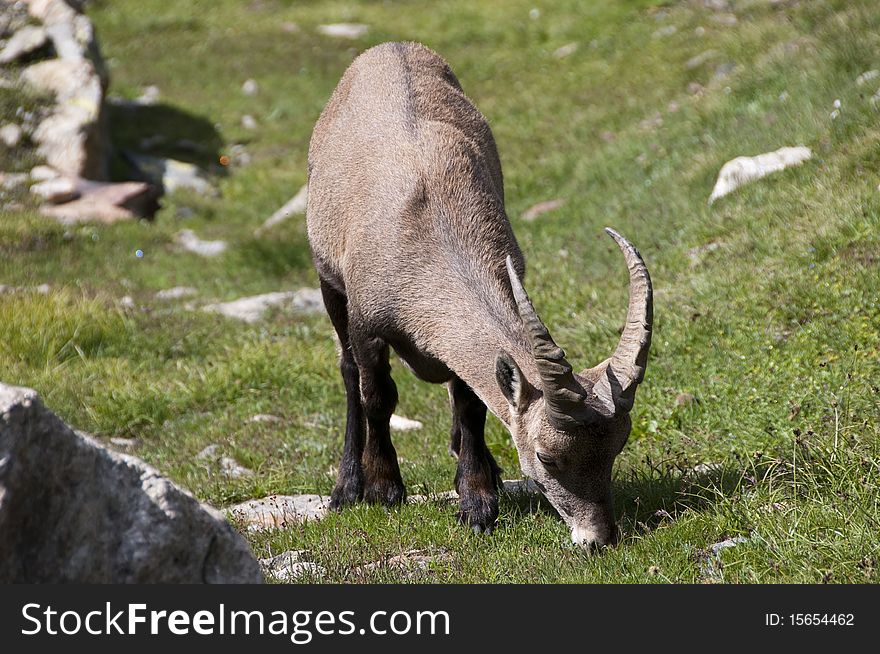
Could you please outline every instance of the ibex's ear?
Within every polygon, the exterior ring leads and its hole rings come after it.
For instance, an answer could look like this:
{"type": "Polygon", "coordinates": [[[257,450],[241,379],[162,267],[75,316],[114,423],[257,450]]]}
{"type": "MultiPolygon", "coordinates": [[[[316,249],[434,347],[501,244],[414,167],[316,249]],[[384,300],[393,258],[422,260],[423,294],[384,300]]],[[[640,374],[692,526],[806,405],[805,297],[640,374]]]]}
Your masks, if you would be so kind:
{"type": "Polygon", "coordinates": [[[513,409],[519,411],[521,407],[525,389],[523,376],[519,367],[509,354],[502,350],[496,357],[495,367],[496,379],[501,391],[513,409]]]}

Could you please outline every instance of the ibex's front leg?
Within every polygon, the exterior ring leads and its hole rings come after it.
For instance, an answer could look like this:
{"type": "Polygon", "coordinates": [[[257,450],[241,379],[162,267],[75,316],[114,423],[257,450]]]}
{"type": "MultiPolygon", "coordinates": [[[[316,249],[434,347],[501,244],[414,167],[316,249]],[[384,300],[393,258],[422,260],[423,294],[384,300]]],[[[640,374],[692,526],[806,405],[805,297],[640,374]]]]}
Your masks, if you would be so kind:
{"type": "Polygon", "coordinates": [[[449,383],[449,392],[452,409],[452,429],[450,450],[458,455],[458,465],[455,478],[455,485],[460,497],[459,519],[477,532],[491,530],[498,516],[498,497],[497,490],[500,486],[500,469],[486,446],[484,437],[486,406],[466,383],[455,376],[449,383]]]}
{"type": "Polygon", "coordinates": [[[321,289],[326,309],[339,338],[341,347],[340,366],[347,398],[347,416],[344,449],[339,468],[336,485],[331,495],[330,508],[338,510],[363,499],[364,477],[362,466],[362,458],[365,440],[364,435],[363,412],[360,394],[360,375],[351,348],[349,336],[347,301],[347,297],[321,278],[321,289]]]}
{"type": "Polygon", "coordinates": [[[361,401],[367,425],[367,439],[363,454],[362,461],[365,476],[364,489],[364,501],[391,506],[402,503],[407,498],[398,463],[396,451],[391,441],[389,421],[398,401],[396,386],[390,374],[389,347],[383,340],[370,335],[353,319],[350,325],[353,352],[359,368],[361,401]]]}

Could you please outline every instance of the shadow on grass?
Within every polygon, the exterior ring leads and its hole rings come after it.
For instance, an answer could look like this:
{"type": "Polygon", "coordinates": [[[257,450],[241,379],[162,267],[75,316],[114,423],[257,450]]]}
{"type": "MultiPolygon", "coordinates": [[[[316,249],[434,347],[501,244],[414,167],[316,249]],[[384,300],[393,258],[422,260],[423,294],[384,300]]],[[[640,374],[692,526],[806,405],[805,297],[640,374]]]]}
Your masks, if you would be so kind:
{"type": "Polygon", "coordinates": [[[697,473],[692,470],[660,469],[651,467],[648,471],[635,473],[628,479],[615,479],[613,490],[616,514],[622,537],[650,533],[662,523],[674,521],[686,510],[701,510],[734,493],[742,486],[743,472],[730,468],[720,467],[697,473]]]}
{"type": "MultiPolygon", "coordinates": [[[[635,473],[628,479],[614,479],[613,492],[615,511],[622,538],[651,532],[662,523],[673,521],[685,510],[699,510],[709,506],[721,498],[731,496],[742,485],[743,473],[731,468],[718,468],[699,473],[689,470],[661,470],[652,467],[646,472],[635,473]]],[[[558,516],[558,512],[543,495],[528,493],[502,493],[500,499],[502,509],[514,519],[529,514],[538,512],[558,516]]]]}
{"type": "Polygon", "coordinates": [[[176,107],[165,104],[148,105],[125,103],[126,104],[107,104],[107,115],[111,140],[114,146],[114,154],[111,164],[111,178],[116,179],[132,179],[132,171],[130,165],[121,154],[125,150],[157,157],[170,158],[194,164],[213,174],[225,175],[227,170],[218,164],[223,145],[223,141],[213,122],[207,118],[195,115],[176,107]]]}

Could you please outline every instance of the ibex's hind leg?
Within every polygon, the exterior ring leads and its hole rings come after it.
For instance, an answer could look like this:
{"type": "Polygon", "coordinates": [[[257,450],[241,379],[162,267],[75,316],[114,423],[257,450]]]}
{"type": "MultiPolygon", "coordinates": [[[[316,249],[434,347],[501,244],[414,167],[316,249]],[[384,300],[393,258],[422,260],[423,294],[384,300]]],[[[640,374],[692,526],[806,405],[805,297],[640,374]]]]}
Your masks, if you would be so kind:
{"type": "Polygon", "coordinates": [[[449,392],[452,409],[452,433],[450,449],[454,451],[458,443],[458,465],[455,478],[455,485],[460,497],[459,519],[476,531],[491,530],[498,516],[498,497],[497,490],[500,486],[500,469],[485,444],[484,434],[486,415],[486,406],[466,383],[455,376],[449,383],[449,392]]]}
{"type": "Polygon", "coordinates": [[[369,334],[352,321],[350,328],[353,351],[359,368],[361,400],[367,425],[367,439],[362,458],[365,477],[364,488],[364,501],[390,506],[402,503],[407,498],[398,463],[396,451],[391,441],[389,421],[398,399],[396,386],[390,374],[389,347],[386,342],[369,334]]]}
{"type": "Polygon", "coordinates": [[[331,495],[330,508],[337,510],[363,499],[364,479],[362,460],[365,439],[364,435],[363,412],[360,394],[360,375],[352,352],[349,334],[349,323],[346,296],[321,278],[321,289],[326,309],[339,338],[341,347],[340,360],[340,370],[343,378],[347,400],[347,414],[344,449],[339,468],[336,485],[331,495]]]}

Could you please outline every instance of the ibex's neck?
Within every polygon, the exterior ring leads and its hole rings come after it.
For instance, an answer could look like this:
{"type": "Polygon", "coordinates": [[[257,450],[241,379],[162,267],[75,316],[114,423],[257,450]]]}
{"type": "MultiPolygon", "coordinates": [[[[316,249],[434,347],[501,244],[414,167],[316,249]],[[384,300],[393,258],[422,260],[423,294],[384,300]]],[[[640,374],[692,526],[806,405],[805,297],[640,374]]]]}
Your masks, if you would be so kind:
{"type": "Polygon", "coordinates": [[[502,349],[514,358],[527,380],[533,384],[537,383],[538,375],[528,343],[522,329],[521,320],[508,293],[499,282],[497,288],[495,284],[482,287],[479,293],[470,288],[470,297],[463,307],[467,309],[448,326],[449,332],[443,340],[442,351],[438,353],[443,361],[464,381],[469,385],[495,415],[507,425],[509,421],[509,406],[496,381],[495,368],[496,357],[502,349]]]}

